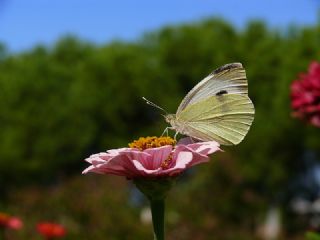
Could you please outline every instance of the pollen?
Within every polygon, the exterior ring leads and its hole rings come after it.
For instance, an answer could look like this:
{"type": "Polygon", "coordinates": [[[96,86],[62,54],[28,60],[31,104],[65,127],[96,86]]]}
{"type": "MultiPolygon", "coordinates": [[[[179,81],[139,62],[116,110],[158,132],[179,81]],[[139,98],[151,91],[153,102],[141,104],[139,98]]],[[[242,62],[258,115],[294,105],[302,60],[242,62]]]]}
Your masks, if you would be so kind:
{"type": "Polygon", "coordinates": [[[153,136],[151,137],[141,137],[137,140],[135,140],[131,143],[129,143],[129,147],[138,149],[141,151],[142,151],[149,148],[155,148],[163,146],[170,145],[174,146],[176,143],[176,141],[172,138],[168,136],[163,137],[159,137],[153,136]]]}
{"type": "Polygon", "coordinates": [[[166,168],[167,170],[170,166],[170,163],[171,165],[173,158],[171,153],[168,158],[164,160],[161,164],[161,168],[165,170],[166,168]]]}

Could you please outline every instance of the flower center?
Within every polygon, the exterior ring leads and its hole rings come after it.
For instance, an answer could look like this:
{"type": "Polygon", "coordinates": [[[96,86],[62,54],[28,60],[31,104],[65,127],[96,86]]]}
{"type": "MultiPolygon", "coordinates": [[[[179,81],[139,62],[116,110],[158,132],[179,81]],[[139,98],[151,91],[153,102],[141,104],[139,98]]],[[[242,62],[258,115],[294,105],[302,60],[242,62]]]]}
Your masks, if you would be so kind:
{"type": "Polygon", "coordinates": [[[168,157],[168,158],[164,160],[161,164],[161,168],[164,169],[168,169],[169,168],[172,161],[172,152],[168,157]]]}
{"type": "Polygon", "coordinates": [[[170,137],[169,136],[163,137],[159,137],[154,136],[150,137],[141,137],[137,140],[135,140],[131,143],[129,143],[129,147],[138,149],[141,151],[142,151],[149,148],[154,148],[170,145],[174,146],[176,143],[176,141],[170,137]]]}

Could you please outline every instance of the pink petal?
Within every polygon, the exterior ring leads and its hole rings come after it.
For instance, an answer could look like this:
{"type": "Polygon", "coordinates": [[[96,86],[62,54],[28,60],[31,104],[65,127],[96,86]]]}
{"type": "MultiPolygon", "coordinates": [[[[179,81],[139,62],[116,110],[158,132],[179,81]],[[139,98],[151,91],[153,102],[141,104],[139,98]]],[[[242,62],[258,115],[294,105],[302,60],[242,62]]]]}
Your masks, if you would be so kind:
{"type": "MultiPolygon", "coordinates": [[[[89,172],[92,172],[102,174],[106,174],[108,173],[118,175],[126,176],[131,174],[135,172],[134,171],[128,171],[129,168],[131,170],[130,161],[128,161],[128,157],[125,155],[122,154],[115,156],[107,161],[101,160],[99,161],[95,156],[92,160],[92,165],[87,168],[83,171],[83,175],[89,172]]],[[[132,162],[131,165],[133,165],[132,162]]]]}
{"type": "MultiPolygon", "coordinates": [[[[134,160],[139,161],[144,167],[148,169],[148,166],[150,166],[150,162],[152,161],[150,154],[147,153],[139,150],[129,149],[130,150],[123,151],[121,154],[126,156],[130,161],[131,162],[134,160]]],[[[132,163],[132,166],[134,166],[132,163]]]]}
{"type": "Polygon", "coordinates": [[[91,155],[89,158],[88,158],[84,160],[90,163],[95,165],[98,164],[102,163],[111,159],[118,155],[122,152],[127,150],[129,148],[121,148],[119,149],[113,149],[106,151],[108,152],[103,152],[91,155]]]}
{"type": "Polygon", "coordinates": [[[144,150],[144,152],[149,154],[152,160],[148,161],[147,165],[144,165],[144,167],[151,170],[152,169],[157,169],[161,167],[162,162],[168,158],[172,151],[172,146],[170,145],[166,145],[168,146],[164,146],[156,148],[152,148],[144,150]]]}
{"type": "Polygon", "coordinates": [[[146,169],[141,163],[141,162],[134,160],[133,159],[133,163],[135,167],[139,172],[140,173],[136,175],[139,176],[154,176],[158,174],[161,169],[160,168],[156,169],[146,169]]]}
{"type": "Polygon", "coordinates": [[[127,151],[128,150],[124,151],[118,156],[114,158],[109,160],[107,164],[101,167],[107,168],[109,174],[112,171],[117,173],[128,177],[135,176],[140,174],[140,172],[136,167],[133,162],[133,160],[136,160],[142,163],[148,161],[149,156],[146,154],[140,151],[135,150],[127,151]]]}
{"type": "Polygon", "coordinates": [[[100,174],[104,173],[96,170],[98,169],[94,166],[91,165],[82,171],[82,174],[86,174],[90,172],[98,173],[102,173],[100,174]]]}
{"type": "Polygon", "coordinates": [[[187,147],[200,154],[207,155],[208,155],[220,150],[220,147],[219,149],[220,144],[218,142],[212,141],[208,141],[210,142],[201,142],[187,145],[187,147]]]}
{"type": "Polygon", "coordinates": [[[98,157],[94,156],[95,157],[90,157],[84,160],[93,165],[95,165],[102,164],[106,162],[106,160],[104,160],[98,157]]]}
{"type": "Polygon", "coordinates": [[[202,142],[186,145],[180,145],[176,148],[174,156],[174,158],[181,152],[191,152],[192,154],[192,161],[188,164],[188,168],[189,167],[202,163],[207,162],[211,159],[208,156],[208,155],[220,150],[219,145],[220,144],[214,141],[209,141],[211,142],[202,142]]]}
{"type": "Polygon", "coordinates": [[[125,169],[121,166],[110,168],[106,162],[105,164],[101,164],[96,166],[92,165],[85,169],[82,173],[85,174],[89,173],[106,174],[112,174],[122,176],[127,176],[128,174],[127,170],[125,169]]]}
{"type": "Polygon", "coordinates": [[[188,165],[192,162],[193,158],[193,156],[192,152],[186,151],[180,151],[182,152],[178,152],[176,157],[175,160],[175,165],[172,167],[168,169],[164,170],[162,170],[162,174],[167,174],[171,176],[178,174],[185,170],[189,167],[188,165]]]}
{"type": "Polygon", "coordinates": [[[107,153],[111,155],[115,156],[125,151],[132,150],[132,148],[119,148],[117,149],[113,149],[107,150],[107,153]]]}

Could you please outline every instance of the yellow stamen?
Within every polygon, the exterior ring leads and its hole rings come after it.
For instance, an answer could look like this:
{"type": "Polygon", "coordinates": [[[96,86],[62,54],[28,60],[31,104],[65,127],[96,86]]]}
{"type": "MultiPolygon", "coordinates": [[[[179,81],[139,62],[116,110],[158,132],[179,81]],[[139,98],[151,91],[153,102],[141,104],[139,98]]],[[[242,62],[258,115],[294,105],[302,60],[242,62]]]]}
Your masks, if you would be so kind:
{"type": "Polygon", "coordinates": [[[149,148],[155,148],[167,145],[175,145],[176,143],[176,141],[170,137],[166,136],[167,137],[158,137],[154,136],[152,137],[141,137],[137,140],[135,140],[131,143],[129,143],[129,147],[138,149],[142,151],[149,148]]]}

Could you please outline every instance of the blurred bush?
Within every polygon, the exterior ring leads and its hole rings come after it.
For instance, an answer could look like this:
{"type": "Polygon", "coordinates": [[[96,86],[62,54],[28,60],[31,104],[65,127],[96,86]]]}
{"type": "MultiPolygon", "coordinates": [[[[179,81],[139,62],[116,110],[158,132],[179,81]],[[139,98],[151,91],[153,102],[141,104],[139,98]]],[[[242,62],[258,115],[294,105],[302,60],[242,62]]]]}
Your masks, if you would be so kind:
{"type": "Polygon", "coordinates": [[[152,228],[139,223],[139,209],[132,206],[128,200],[129,194],[126,187],[126,180],[111,176],[103,178],[99,176],[91,176],[82,177],[84,176],[77,176],[64,181],[59,184],[44,187],[34,186],[28,186],[23,189],[17,190],[8,195],[11,206],[8,211],[17,213],[21,216],[25,223],[25,227],[18,232],[10,232],[12,239],[44,239],[36,232],[36,227],[37,223],[45,221],[51,221],[59,223],[67,229],[67,235],[61,239],[77,239],[81,240],[100,239],[108,239],[112,240],[127,239],[137,240],[140,239],[152,239],[152,228]]]}
{"type": "MultiPolygon", "coordinates": [[[[179,201],[181,209],[195,226],[193,230],[209,233],[214,229],[223,234],[223,227],[238,229],[238,239],[242,239],[242,228],[254,232],[264,213],[269,202],[286,205],[286,191],[291,181],[303,168],[303,157],[306,151],[312,151],[318,156],[320,148],[319,129],[309,127],[290,117],[289,86],[299,73],[305,71],[311,60],[320,60],[320,30],[318,26],[301,28],[291,27],[283,31],[270,29],[263,22],[251,22],[241,31],[218,19],[211,19],[201,22],[165,28],[147,34],[134,43],[115,42],[102,46],[96,46],[73,37],[66,37],[51,48],[39,46],[28,52],[12,55],[8,54],[3,46],[0,47],[0,139],[0,186],[3,192],[13,186],[45,181],[51,183],[80,172],[86,165],[82,160],[90,154],[114,147],[124,146],[130,141],[141,136],[161,134],[166,124],[159,112],[146,104],[140,97],[144,96],[173,113],[184,95],[199,81],[216,68],[226,63],[241,62],[246,67],[249,84],[249,94],[255,105],[256,111],[255,121],[245,140],[238,147],[224,148],[227,153],[219,155],[220,162],[202,166],[190,184],[175,191],[188,191],[188,197],[179,201]]],[[[222,235],[220,239],[235,239],[222,235]]]]}

